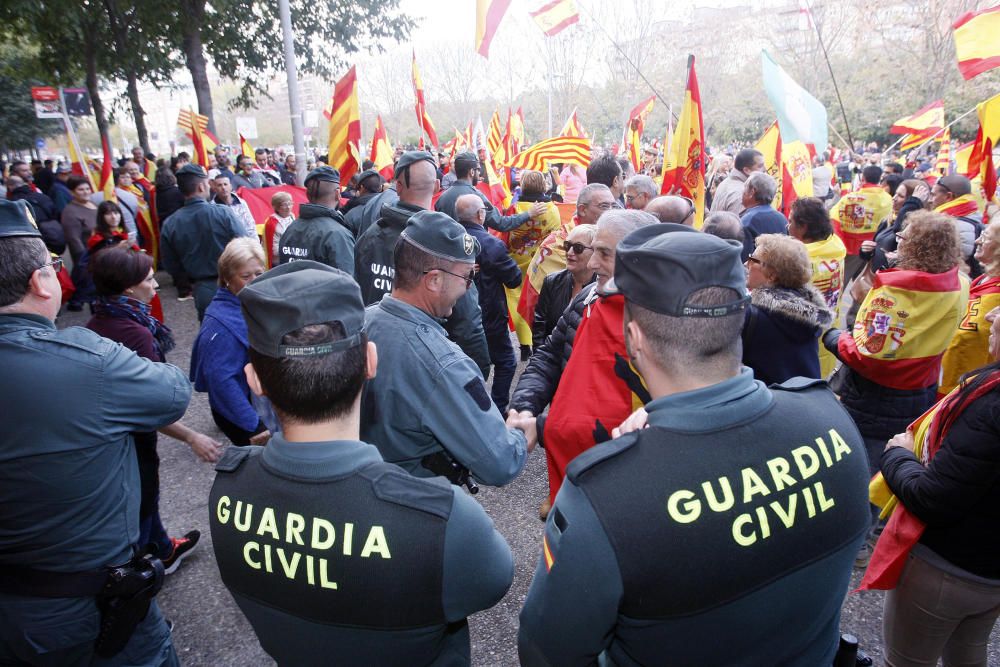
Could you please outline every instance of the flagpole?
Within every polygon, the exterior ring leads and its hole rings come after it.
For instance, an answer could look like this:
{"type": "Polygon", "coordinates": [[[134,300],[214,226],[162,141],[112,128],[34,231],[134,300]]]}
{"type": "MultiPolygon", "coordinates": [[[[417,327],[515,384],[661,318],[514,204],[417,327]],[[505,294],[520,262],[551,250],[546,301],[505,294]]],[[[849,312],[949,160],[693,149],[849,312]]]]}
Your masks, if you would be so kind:
{"type": "Polygon", "coordinates": [[[818,41],[824,54],[824,58],[828,67],[845,124],[845,128],[850,142],[850,150],[853,150],[853,138],[850,129],[845,108],[844,107],[839,89],[829,57],[826,47],[823,41],[817,24],[816,24],[809,0],[804,0],[807,9],[809,13],[809,19],[812,24],[817,36],[818,41]]]}

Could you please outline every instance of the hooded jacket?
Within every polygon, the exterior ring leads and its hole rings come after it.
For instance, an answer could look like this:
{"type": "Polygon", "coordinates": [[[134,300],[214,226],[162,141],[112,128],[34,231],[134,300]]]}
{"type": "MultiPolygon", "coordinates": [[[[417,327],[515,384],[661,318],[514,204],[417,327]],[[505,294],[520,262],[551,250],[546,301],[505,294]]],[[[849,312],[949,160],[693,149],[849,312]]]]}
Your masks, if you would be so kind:
{"type": "Polygon", "coordinates": [[[821,378],[818,351],[818,337],[832,323],[833,315],[820,292],[810,284],[798,289],[774,287],[758,287],[751,292],[751,305],[747,310],[742,334],[743,346],[743,364],[753,369],[755,378],[767,384],[782,383],[793,377],[821,378]]]}

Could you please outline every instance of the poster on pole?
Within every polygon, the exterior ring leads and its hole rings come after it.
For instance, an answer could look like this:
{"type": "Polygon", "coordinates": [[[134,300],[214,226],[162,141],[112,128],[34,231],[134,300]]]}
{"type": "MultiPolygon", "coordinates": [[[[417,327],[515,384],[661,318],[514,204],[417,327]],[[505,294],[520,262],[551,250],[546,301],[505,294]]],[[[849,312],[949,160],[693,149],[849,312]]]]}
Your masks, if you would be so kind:
{"type": "Polygon", "coordinates": [[[91,115],[91,102],[89,92],[84,88],[65,88],[63,91],[63,98],[64,106],[68,115],[74,117],[81,117],[91,115]]]}
{"type": "Polygon", "coordinates": [[[237,132],[247,139],[258,139],[258,134],[256,117],[241,117],[237,116],[235,121],[237,132]]]}
{"type": "Polygon", "coordinates": [[[59,99],[58,91],[53,87],[31,87],[31,93],[35,109],[36,117],[42,119],[50,118],[59,119],[63,117],[59,99]]]}

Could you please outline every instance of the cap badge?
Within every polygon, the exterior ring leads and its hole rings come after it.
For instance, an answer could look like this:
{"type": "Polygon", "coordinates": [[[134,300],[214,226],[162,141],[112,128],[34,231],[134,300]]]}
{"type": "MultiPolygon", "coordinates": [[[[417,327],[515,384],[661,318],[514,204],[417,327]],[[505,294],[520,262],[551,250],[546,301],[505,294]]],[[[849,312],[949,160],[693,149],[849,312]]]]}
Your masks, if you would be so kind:
{"type": "Polygon", "coordinates": [[[464,250],[466,255],[472,255],[474,248],[474,240],[472,236],[466,233],[463,240],[464,246],[464,250]]]}

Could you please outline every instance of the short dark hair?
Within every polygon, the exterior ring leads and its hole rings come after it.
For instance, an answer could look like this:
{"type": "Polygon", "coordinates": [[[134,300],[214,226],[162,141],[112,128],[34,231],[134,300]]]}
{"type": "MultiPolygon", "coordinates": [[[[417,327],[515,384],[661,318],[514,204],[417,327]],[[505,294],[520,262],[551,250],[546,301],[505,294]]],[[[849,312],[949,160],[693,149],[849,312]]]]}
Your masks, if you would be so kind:
{"type": "Polygon", "coordinates": [[[456,178],[459,179],[463,179],[468,178],[473,169],[477,169],[481,167],[479,162],[474,163],[466,161],[456,161],[453,166],[456,178]]]}
{"type": "Polygon", "coordinates": [[[896,162],[890,162],[885,165],[885,171],[889,173],[902,175],[904,171],[904,166],[896,162]]]}
{"type": "Polygon", "coordinates": [[[438,268],[449,268],[446,262],[422,250],[415,245],[400,238],[394,247],[393,256],[395,273],[393,280],[393,287],[407,290],[415,288],[419,283],[423,275],[428,271],[438,268]]]}
{"type": "Polygon", "coordinates": [[[862,178],[865,183],[872,184],[878,184],[882,175],[882,171],[881,167],[874,165],[869,165],[862,170],[862,178]]]}
{"type": "Polygon", "coordinates": [[[761,152],[752,148],[747,148],[738,152],[734,160],[734,168],[740,171],[746,168],[753,168],[757,156],[764,156],[761,152]]]}
{"type": "Polygon", "coordinates": [[[269,151],[265,148],[263,147],[259,147],[255,149],[254,154],[256,155],[265,154],[265,156],[268,152],[269,151]]]}
{"type": "Polygon", "coordinates": [[[71,192],[81,185],[86,184],[90,184],[89,180],[77,175],[73,175],[68,178],[66,182],[66,186],[71,192]]]}
{"type": "Polygon", "coordinates": [[[99,204],[97,210],[95,231],[104,236],[110,236],[114,230],[107,225],[104,218],[105,214],[109,212],[118,212],[120,219],[120,225],[123,218],[121,209],[117,203],[113,201],[104,201],[99,204]]]}
{"type": "Polygon", "coordinates": [[[623,175],[622,169],[615,158],[609,152],[604,152],[591,161],[586,170],[586,179],[588,184],[599,183],[611,187],[615,179],[623,175]]]}
{"type": "Polygon", "coordinates": [[[177,184],[182,194],[186,197],[193,195],[202,181],[207,180],[207,175],[188,173],[177,175],[177,184]]]}
{"type": "Polygon", "coordinates": [[[156,173],[155,182],[155,187],[158,189],[177,185],[177,179],[173,171],[169,169],[158,169],[156,173]]]}
{"type": "MultiPolygon", "coordinates": [[[[264,391],[282,422],[311,423],[342,417],[348,414],[364,384],[366,373],[367,337],[362,333],[360,343],[349,349],[320,356],[274,358],[263,354],[250,347],[249,358],[264,391]]],[[[346,332],[339,321],[310,325],[287,334],[282,339],[282,344],[301,346],[322,344],[342,340],[346,332]]]]}
{"type": "Polygon", "coordinates": [[[48,252],[45,245],[39,237],[8,237],[0,239],[0,307],[5,307],[19,302],[28,292],[28,287],[31,276],[40,266],[48,261],[48,252]]]}
{"type": "Polygon", "coordinates": [[[905,180],[901,173],[896,173],[886,172],[881,179],[884,185],[888,186],[888,191],[891,196],[895,196],[898,186],[905,180]]]}
{"type": "Polygon", "coordinates": [[[803,197],[795,200],[791,207],[791,217],[797,226],[805,227],[804,239],[808,242],[814,242],[824,240],[830,236],[834,230],[827,210],[822,200],[815,197],[803,197]]]}
{"type": "Polygon", "coordinates": [[[116,247],[100,252],[92,257],[88,267],[91,274],[98,294],[104,296],[112,296],[122,294],[125,290],[138,284],[146,278],[153,266],[153,260],[151,256],[141,250],[125,247],[116,247]]]}

